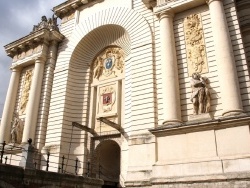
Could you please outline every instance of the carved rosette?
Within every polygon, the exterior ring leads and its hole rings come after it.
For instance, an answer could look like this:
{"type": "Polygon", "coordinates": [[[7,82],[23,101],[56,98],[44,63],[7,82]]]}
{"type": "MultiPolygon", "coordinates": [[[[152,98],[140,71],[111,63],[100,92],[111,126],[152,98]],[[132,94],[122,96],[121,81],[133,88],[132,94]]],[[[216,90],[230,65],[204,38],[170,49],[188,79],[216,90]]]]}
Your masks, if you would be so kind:
{"type": "Polygon", "coordinates": [[[19,111],[19,115],[21,115],[25,114],[26,107],[28,102],[30,88],[31,86],[32,77],[33,73],[33,69],[28,69],[30,70],[27,70],[24,77],[24,81],[23,86],[21,98],[19,111]]]}
{"type": "Polygon", "coordinates": [[[206,51],[204,37],[202,25],[201,20],[201,15],[199,14],[194,14],[189,16],[184,19],[184,29],[186,48],[187,57],[188,69],[188,73],[190,77],[194,72],[198,73],[206,73],[208,72],[208,68],[206,55],[206,51]]]}
{"type": "Polygon", "coordinates": [[[120,76],[123,72],[124,66],[124,53],[122,49],[117,47],[112,47],[105,49],[100,55],[95,58],[93,65],[93,81],[99,81],[103,80],[120,76]]]}

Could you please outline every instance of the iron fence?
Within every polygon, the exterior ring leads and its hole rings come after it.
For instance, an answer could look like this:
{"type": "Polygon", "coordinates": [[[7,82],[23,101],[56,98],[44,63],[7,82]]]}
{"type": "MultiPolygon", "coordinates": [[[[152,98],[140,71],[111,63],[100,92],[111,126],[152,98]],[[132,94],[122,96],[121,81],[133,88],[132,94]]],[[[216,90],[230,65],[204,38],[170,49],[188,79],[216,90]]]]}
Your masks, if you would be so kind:
{"type": "Polygon", "coordinates": [[[66,158],[65,155],[60,156],[57,154],[53,154],[49,152],[45,153],[42,153],[37,150],[31,145],[31,141],[29,141],[28,147],[22,146],[17,146],[13,144],[8,144],[7,145],[5,141],[4,142],[0,144],[0,164],[12,165],[26,167],[25,165],[29,164],[29,168],[32,168],[47,171],[56,171],[59,173],[71,174],[84,176],[89,177],[91,176],[90,168],[95,165],[91,164],[90,166],[90,161],[85,162],[80,160],[78,159],[80,158],[75,157],[75,159],[69,158],[71,157],[66,158]],[[58,162],[51,160],[53,156],[58,162]],[[78,171],[82,171],[81,175],[78,171]],[[66,169],[71,168],[71,171],[66,169]],[[23,164],[20,163],[25,163],[23,164]]]}

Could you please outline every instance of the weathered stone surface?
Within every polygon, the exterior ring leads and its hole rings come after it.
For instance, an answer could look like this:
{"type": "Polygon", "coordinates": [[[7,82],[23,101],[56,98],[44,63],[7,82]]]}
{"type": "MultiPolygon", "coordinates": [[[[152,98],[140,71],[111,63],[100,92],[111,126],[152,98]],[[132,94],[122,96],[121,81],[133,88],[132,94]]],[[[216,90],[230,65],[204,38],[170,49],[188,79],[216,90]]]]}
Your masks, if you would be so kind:
{"type": "Polygon", "coordinates": [[[5,165],[1,164],[0,167],[0,187],[9,188],[19,188],[20,186],[24,186],[28,188],[46,187],[75,188],[101,188],[103,183],[103,181],[99,179],[90,178],[79,176],[44,171],[32,169],[24,169],[20,167],[8,165],[5,165]]]}

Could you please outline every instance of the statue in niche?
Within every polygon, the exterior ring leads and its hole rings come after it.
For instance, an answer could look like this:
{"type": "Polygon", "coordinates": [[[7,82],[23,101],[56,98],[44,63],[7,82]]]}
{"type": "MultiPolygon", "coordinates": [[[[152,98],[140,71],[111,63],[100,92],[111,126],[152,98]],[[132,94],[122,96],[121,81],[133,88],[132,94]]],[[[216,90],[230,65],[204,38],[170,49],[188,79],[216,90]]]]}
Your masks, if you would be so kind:
{"type": "Polygon", "coordinates": [[[207,89],[208,79],[200,76],[199,73],[194,73],[193,72],[191,81],[190,81],[192,89],[191,100],[191,101],[193,104],[193,114],[196,115],[204,113],[208,113],[210,109],[210,93],[208,87],[207,89]]]}
{"type": "Polygon", "coordinates": [[[33,72],[33,70],[29,69],[31,70],[27,70],[25,74],[24,83],[23,87],[21,100],[20,105],[20,109],[19,111],[20,115],[24,114],[24,112],[25,112],[28,101],[30,88],[31,87],[31,83],[33,72]]]}
{"type": "Polygon", "coordinates": [[[201,73],[209,72],[208,71],[208,69],[206,55],[204,38],[203,31],[201,24],[201,16],[198,14],[194,14],[189,16],[184,19],[184,27],[185,39],[187,55],[188,69],[189,75],[191,75],[196,72],[201,73]]]}
{"type": "Polygon", "coordinates": [[[124,53],[122,49],[117,47],[112,47],[108,48],[95,59],[93,66],[93,78],[97,79],[99,80],[100,78],[105,79],[115,77],[119,76],[118,75],[118,74],[123,72],[124,62],[124,53]]]}
{"type": "Polygon", "coordinates": [[[22,140],[23,130],[24,126],[24,122],[19,118],[17,114],[14,114],[14,120],[12,122],[11,137],[11,143],[16,143],[20,144],[22,140]]]}

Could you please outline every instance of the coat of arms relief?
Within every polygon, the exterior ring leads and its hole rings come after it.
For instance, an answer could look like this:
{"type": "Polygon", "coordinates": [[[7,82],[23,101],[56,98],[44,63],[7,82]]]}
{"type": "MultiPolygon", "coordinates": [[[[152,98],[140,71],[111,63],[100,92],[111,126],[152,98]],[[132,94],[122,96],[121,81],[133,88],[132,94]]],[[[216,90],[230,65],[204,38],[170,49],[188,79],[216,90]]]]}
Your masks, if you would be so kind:
{"type": "Polygon", "coordinates": [[[121,85],[122,81],[121,81],[124,77],[124,69],[125,55],[123,50],[118,47],[110,46],[102,51],[94,60],[92,66],[92,87],[95,87],[97,92],[94,96],[96,103],[93,105],[97,105],[96,106],[95,127],[96,131],[99,131],[101,126],[102,131],[111,132],[116,130],[107,124],[102,123],[97,119],[101,117],[105,118],[110,121],[120,124],[121,117],[120,113],[121,109],[120,110],[121,100],[121,85]]]}
{"type": "Polygon", "coordinates": [[[125,55],[122,49],[118,47],[108,47],[99,54],[94,60],[92,69],[93,71],[93,85],[97,85],[98,91],[97,95],[98,99],[98,110],[97,112],[98,116],[107,116],[105,117],[115,116],[117,111],[117,99],[119,99],[118,92],[117,93],[118,87],[118,80],[123,77],[124,63],[125,55]]]}
{"type": "Polygon", "coordinates": [[[108,86],[100,87],[100,91],[99,96],[100,97],[99,101],[99,105],[100,109],[98,110],[102,113],[104,113],[115,112],[117,108],[113,107],[116,101],[116,86],[114,85],[110,85],[108,86]]]}
{"type": "Polygon", "coordinates": [[[95,60],[93,66],[93,81],[101,81],[106,79],[113,78],[120,76],[123,72],[124,64],[124,53],[122,49],[117,47],[111,47],[103,51],[95,60]]]}

